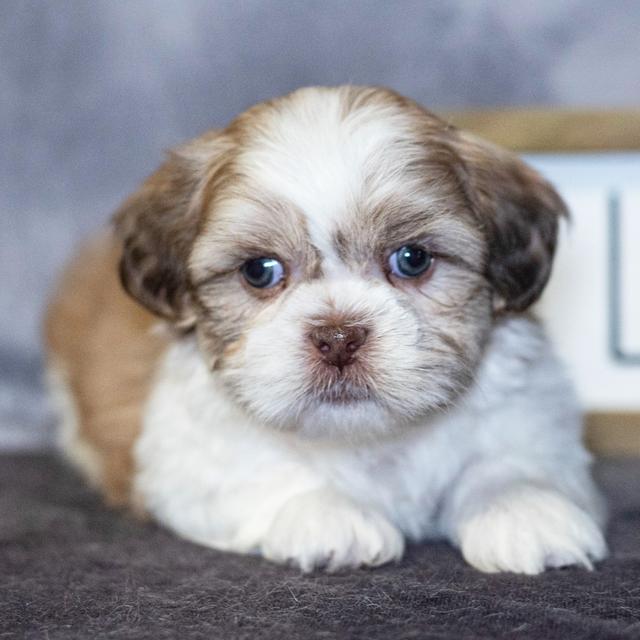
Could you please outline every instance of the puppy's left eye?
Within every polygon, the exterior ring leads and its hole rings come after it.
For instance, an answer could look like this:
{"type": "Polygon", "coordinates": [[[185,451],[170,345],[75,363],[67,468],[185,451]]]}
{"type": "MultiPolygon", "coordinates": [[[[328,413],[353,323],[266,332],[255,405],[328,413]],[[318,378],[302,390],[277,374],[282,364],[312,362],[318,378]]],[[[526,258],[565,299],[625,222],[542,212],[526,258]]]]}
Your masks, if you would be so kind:
{"type": "Polygon", "coordinates": [[[397,276],[403,278],[412,278],[417,277],[428,271],[433,261],[433,256],[425,249],[418,245],[406,245],[393,252],[389,257],[389,265],[392,273],[397,276]]]}
{"type": "Polygon", "coordinates": [[[284,268],[282,264],[274,258],[266,257],[259,257],[261,258],[251,259],[244,263],[241,270],[246,281],[252,286],[256,288],[270,288],[276,286],[282,279],[284,275],[284,268]]]}

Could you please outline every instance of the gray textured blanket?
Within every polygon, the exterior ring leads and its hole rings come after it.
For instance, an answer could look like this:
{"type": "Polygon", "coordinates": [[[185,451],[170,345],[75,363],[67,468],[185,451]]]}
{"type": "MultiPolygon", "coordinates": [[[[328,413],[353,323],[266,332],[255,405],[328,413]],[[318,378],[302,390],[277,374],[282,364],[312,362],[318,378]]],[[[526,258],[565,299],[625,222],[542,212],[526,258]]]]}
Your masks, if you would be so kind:
{"type": "Polygon", "coordinates": [[[457,640],[501,638],[552,640],[640,639],[640,461],[601,462],[597,472],[613,506],[609,533],[612,555],[592,572],[575,568],[550,571],[538,577],[481,574],[463,563],[458,553],[444,544],[412,546],[401,563],[372,570],[351,571],[335,575],[305,575],[255,558],[219,553],[182,541],[154,525],[139,523],[124,515],[106,510],[74,474],[49,457],[0,457],[0,638],[43,639],[132,638],[151,639],[200,638],[209,640],[314,638],[319,640],[436,638],[457,640]]]}

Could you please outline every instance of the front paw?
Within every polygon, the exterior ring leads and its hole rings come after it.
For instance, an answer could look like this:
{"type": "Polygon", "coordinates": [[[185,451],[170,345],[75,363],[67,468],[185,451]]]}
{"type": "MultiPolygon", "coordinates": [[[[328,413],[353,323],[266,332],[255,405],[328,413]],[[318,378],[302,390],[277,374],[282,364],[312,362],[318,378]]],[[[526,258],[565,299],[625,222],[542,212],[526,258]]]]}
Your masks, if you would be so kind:
{"type": "Polygon", "coordinates": [[[548,567],[580,565],[591,570],[593,561],[600,560],[606,555],[606,545],[601,531],[590,515],[561,494],[552,490],[529,485],[519,485],[497,497],[485,508],[466,519],[459,528],[459,541],[463,556],[471,565],[484,572],[495,572],[506,571],[528,574],[538,574],[548,567]]]}
{"type": "Polygon", "coordinates": [[[277,562],[293,564],[308,572],[320,567],[330,571],[359,566],[376,566],[401,558],[404,548],[403,536],[387,519],[375,511],[362,508],[345,497],[335,492],[327,490],[317,490],[290,499],[277,514],[261,546],[263,557],[277,562]]]}

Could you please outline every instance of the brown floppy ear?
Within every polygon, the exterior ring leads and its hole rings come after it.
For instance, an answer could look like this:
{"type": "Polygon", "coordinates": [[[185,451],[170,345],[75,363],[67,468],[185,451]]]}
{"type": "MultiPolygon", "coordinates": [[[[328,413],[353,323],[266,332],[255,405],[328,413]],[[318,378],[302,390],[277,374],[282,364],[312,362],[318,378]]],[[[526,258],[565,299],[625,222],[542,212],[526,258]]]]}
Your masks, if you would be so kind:
{"type": "Polygon", "coordinates": [[[456,132],[455,148],[464,165],[462,181],[473,210],[485,231],[488,245],[488,259],[486,274],[496,293],[494,305],[497,311],[523,311],[538,299],[549,278],[556,245],[559,217],[569,216],[565,203],[550,184],[514,154],[463,132],[456,132]]]}
{"type": "Polygon", "coordinates": [[[199,140],[171,152],[163,165],[143,183],[140,189],[128,198],[114,216],[115,229],[123,244],[123,251],[119,267],[122,284],[128,293],[151,311],[184,329],[191,327],[195,320],[187,267],[188,259],[198,228],[201,210],[200,203],[201,188],[219,153],[213,134],[209,133],[199,140]]]}

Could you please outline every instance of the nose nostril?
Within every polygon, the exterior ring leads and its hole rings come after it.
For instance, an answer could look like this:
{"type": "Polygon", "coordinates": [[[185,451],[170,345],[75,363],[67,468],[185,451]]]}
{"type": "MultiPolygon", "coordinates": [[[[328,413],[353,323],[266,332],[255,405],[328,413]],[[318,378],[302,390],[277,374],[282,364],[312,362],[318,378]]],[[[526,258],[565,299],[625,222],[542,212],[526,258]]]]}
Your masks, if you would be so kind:
{"type": "Polygon", "coordinates": [[[355,361],[354,355],[366,341],[368,330],[359,325],[345,326],[326,325],[313,328],[308,336],[321,355],[324,361],[341,369],[345,366],[355,361]]]}

